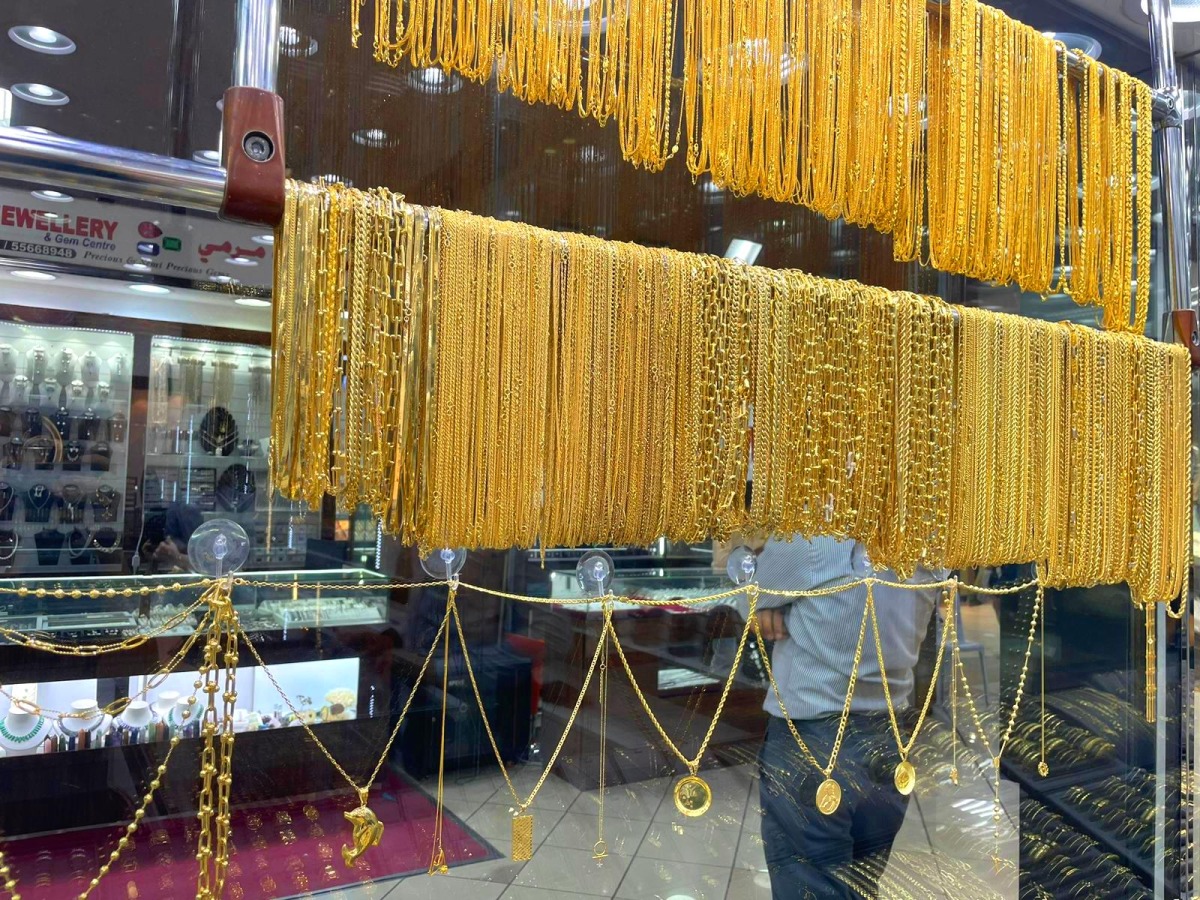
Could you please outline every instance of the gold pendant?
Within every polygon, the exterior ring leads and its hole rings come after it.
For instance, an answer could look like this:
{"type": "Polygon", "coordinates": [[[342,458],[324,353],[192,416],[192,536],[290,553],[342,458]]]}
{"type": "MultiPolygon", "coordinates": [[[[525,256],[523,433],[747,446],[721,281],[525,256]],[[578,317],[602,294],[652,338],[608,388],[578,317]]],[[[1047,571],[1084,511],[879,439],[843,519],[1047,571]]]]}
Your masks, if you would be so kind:
{"type": "Polygon", "coordinates": [[[957,786],[960,782],[960,777],[958,768],[956,766],[951,768],[950,774],[950,778],[952,783],[957,786]]]}
{"type": "Polygon", "coordinates": [[[383,832],[383,825],[366,804],[364,794],[362,805],[344,814],[345,819],[351,823],[353,846],[343,845],[342,854],[345,865],[352,868],[368,848],[379,845],[383,832]]]}
{"type": "Polygon", "coordinates": [[[916,781],[916,772],[914,767],[905,759],[900,762],[895,771],[894,776],[894,783],[896,788],[899,793],[906,796],[912,793],[914,789],[916,781]]]}
{"type": "Polygon", "coordinates": [[[431,861],[428,871],[429,876],[438,875],[444,875],[448,873],[449,868],[446,862],[444,848],[439,845],[431,861]]]}
{"type": "Polygon", "coordinates": [[[1049,774],[1049,768],[1047,763],[1043,760],[1039,762],[1037,769],[1040,777],[1047,777],[1049,774]]]}
{"type": "Polygon", "coordinates": [[[593,851],[593,859],[597,860],[597,861],[605,859],[608,855],[608,849],[606,841],[600,839],[594,844],[593,851]]]}
{"type": "Polygon", "coordinates": [[[712,793],[708,784],[701,778],[694,774],[681,778],[677,783],[674,790],[674,802],[677,809],[682,815],[689,817],[698,817],[704,815],[710,807],[712,802],[712,793]]]}
{"type": "Polygon", "coordinates": [[[527,861],[531,859],[533,854],[533,816],[529,814],[519,814],[512,817],[512,860],[517,861],[527,861]]]}
{"type": "Polygon", "coordinates": [[[816,804],[819,811],[825,815],[832,815],[839,808],[842,796],[840,785],[832,777],[827,777],[819,786],[816,793],[816,804]]]}

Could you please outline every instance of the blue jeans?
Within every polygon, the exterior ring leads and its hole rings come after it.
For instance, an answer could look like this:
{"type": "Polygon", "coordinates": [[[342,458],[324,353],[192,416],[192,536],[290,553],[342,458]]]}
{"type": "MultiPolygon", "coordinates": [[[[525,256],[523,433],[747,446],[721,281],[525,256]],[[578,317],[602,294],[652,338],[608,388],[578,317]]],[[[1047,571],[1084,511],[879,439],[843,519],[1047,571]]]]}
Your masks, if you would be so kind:
{"type": "MultiPolygon", "coordinates": [[[[803,756],[785,721],[771,715],[759,759],[763,842],[774,900],[838,900],[876,896],[877,884],[905,816],[909,798],[897,792],[891,779],[899,759],[886,715],[851,715],[833,775],[842,789],[842,802],[833,815],[822,815],[815,805],[815,793],[824,776],[803,756]],[[853,878],[845,878],[845,871],[855,862],[866,863],[855,867],[853,878]]],[[[819,762],[826,765],[837,733],[839,716],[813,720],[795,720],[794,725],[819,762]]]]}

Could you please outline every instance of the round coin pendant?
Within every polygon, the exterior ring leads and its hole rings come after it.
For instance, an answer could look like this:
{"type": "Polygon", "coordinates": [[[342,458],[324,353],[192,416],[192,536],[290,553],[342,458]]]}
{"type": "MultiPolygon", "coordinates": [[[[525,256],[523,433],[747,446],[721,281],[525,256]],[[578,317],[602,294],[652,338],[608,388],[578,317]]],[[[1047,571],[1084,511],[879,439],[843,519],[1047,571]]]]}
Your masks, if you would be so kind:
{"type": "Polygon", "coordinates": [[[916,778],[915,768],[906,760],[902,760],[896,768],[894,775],[894,783],[896,788],[899,793],[906,796],[912,793],[915,786],[916,778]]]}
{"type": "Polygon", "coordinates": [[[698,817],[704,815],[710,807],[712,802],[712,792],[707,783],[697,775],[688,775],[678,781],[674,790],[674,802],[676,807],[681,814],[688,817],[698,817]]]}
{"type": "Polygon", "coordinates": [[[1039,762],[1037,769],[1040,776],[1045,777],[1049,775],[1049,768],[1047,763],[1044,760],[1039,762]]]}
{"type": "Polygon", "coordinates": [[[825,815],[832,815],[840,805],[842,792],[838,783],[828,776],[818,787],[816,795],[816,804],[819,811],[825,815]]]}

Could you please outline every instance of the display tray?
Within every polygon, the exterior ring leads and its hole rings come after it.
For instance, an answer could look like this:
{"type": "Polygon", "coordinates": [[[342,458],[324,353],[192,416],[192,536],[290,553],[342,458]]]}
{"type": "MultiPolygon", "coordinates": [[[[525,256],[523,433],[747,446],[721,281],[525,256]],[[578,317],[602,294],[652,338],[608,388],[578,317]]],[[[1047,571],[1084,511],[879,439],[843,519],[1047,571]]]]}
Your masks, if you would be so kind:
{"type": "MultiPolygon", "coordinates": [[[[1112,768],[1082,780],[1078,775],[1043,778],[1021,767],[1002,762],[1004,773],[1020,784],[1023,792],[1038,800],[1083,833],[1089,835],[1120,858],[1120,862],[1135,873],[1148,888],[1154,888],[1154,874],[1152,860],[1145,859],[1139,846],[1134,846],[1066,798],[1066,792],[1073,787],[1097,786],[1108,777],[1125,772],[1125,767],[1114,763],[1112,768]]],[[[1168,889],[1167,896],[1179,896],[1172,889],[1168,889]]]]}

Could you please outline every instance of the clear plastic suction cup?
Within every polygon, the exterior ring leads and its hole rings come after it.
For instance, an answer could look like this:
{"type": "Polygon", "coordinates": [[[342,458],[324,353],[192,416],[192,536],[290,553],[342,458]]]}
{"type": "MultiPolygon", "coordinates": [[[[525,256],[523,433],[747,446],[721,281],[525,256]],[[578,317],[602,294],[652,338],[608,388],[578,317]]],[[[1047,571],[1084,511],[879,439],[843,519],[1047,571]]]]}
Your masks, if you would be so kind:
{"type": "Polygon", "coordinates": [[[608,593],[613,578],[614,566],[612,559],[606,552],[599,550],[593,550],[584,554],[577,564],[577,577],[586,596],[601,597],[608,593]]]}
{"type": "Polygon", "coordinates": [[[436,580],[455,581],[465,564],[467,553],[466,548],[452,548],[446,547],[434,550],[429,554],[421,559],[421,564],[426,573],[436,580]]]}
{"type": "Polygon", "coordinates": [[[733,583],[738,586],[743,586],[753,581],[756,575],[757,565],[757,557],[751,549],[743,545],[732,550],[728,556],[726,570],[728,576],[733,583]]]}
{"type": "Polygon", "coordinates": [[[223,577],[241,571],[249,557],[250,541],[246,531],[236,522],[226,519],[216,519],[203,524],[194,531],[188,543],[188,554],[190,565],[196,573],[210,577],[223,577]]]}

